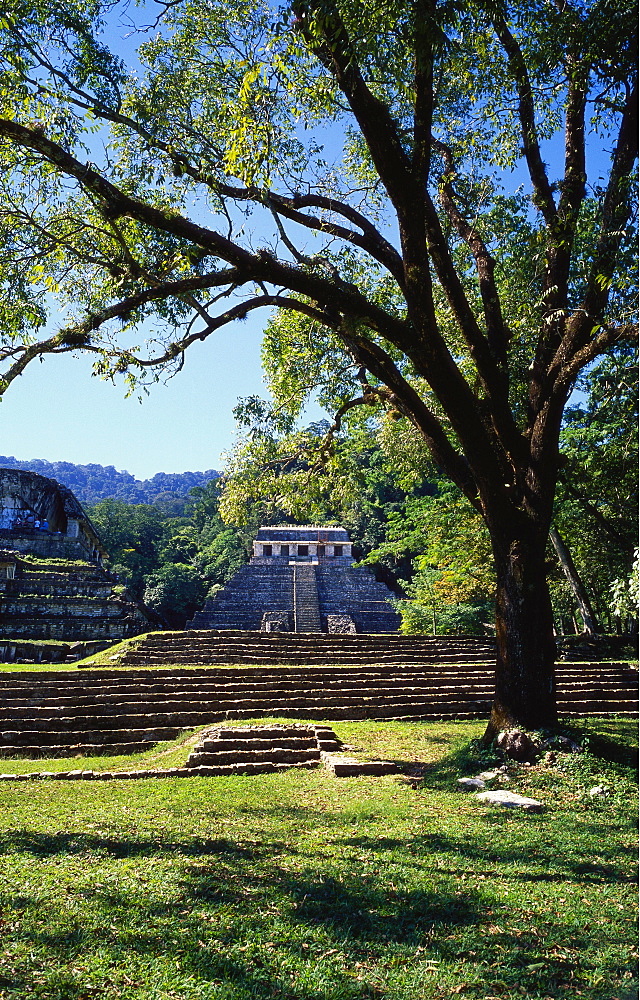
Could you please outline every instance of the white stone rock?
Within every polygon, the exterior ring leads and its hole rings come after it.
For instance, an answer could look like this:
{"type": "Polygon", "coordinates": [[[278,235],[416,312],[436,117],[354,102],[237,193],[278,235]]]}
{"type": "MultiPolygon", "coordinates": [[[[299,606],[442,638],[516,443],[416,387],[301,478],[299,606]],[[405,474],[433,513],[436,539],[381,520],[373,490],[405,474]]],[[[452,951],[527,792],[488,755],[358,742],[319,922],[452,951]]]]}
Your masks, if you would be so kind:
{"type": "Polygon", "coordinates": [[[532,812],[541,812],[543,808],[543,804],[537,800],[523,796],[507,790],[498,790],[494,791],[486,791],[477,793],[477,798],[482,801],[492,804],[499,805],[509,808],[518,808],[532,812]]]}
{"type": "Polygon", "coordinates": [[[603,785],[602,785],[592,787],[589,791],[589,795],[592,797],[604,797],[608,796],[610,791],[608,787],[603,785]]]}
{"type": "Polygon", "coordinates": [[[458,786],[461,790],[470,791],[474,791],[482,789],[485,787],[485,782],[481,776],[474,778],[470,777],[458,778],[457,781],[458,786]]]}

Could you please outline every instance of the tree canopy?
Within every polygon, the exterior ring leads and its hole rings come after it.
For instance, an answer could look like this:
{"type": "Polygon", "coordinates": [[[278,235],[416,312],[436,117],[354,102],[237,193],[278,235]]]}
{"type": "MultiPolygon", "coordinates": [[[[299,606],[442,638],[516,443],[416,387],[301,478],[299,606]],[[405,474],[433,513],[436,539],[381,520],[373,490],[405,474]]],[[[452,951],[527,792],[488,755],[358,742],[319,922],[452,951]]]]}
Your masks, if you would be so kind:
{"type": "Polygon", "coordinates": [[[635,217],[633,173],[637,152],[636,10],[627,0],[589,2],[417,0],[381,4],[367,0],[296,0],[280,10],[254,0],[173,0],[139,9],[148,24],[127,63],[108,46],[118,3],[7,0],[0,21],[0,113],[3,375],[4,389],[38,356],[76,350],[94,352],[99,374],[135,381],[181,365],[187,347],[259,308],[276,308],[264,349],[280,420],[287,422],[313,391],[336,412],[336,425],[355,406],[382,406],[408,421],[436,464],[482,516],[488,528],[496,570],[498,658],[493,724],[541,724],[555,718],[552,617],[544,561],[560,461],[558,444],[564,407],[580,373],[611,347],[631,342],[637,334],[631,260],[635,217]],[[66,310],[57,328],[54,307],[66,310]]]}

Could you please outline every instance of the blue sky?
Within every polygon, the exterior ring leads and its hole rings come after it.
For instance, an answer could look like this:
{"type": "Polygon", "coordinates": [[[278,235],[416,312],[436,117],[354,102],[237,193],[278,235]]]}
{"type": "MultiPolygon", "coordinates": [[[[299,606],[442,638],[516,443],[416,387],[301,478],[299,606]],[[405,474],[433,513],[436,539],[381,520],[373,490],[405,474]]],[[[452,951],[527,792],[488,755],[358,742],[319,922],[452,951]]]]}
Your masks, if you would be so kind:
{"type": "Polygon", "coordinates": [[[124,398],[125,389],[91,376],[91,359],[87,357],[60,356],[33,363],[9,389],[0,405],[2,424],[0,451],[20,459],[40,459],[111,465],[144,479],[160,471],[170,472],[195,471],[221,467],[220,453],[231,445],[234,435],[233,407],[238,397],[265,393],[259,357],[262,327],[266,313],[229,327],[187,351],[184,369],[165,385],[154,385],[141,404],[136,397],[124,398]]]}
{"type": "MultiPolygon", "coordinates": [[[[159,472],[199,471],[223,468],[222,453],[231,447],[237,431],[232,411],[239,398],[251,395],[267,396],[260,363],[260,343],[271,310],[250,313],[245,322],[229,325],[186,352],[184,369],[166,384],[152,386],[148,395],[125,398],[125,388],[91,376],[92,357],[66,355],[32,363],[0,400],[1,435],[0,453],[25,460],[37,458],[86,464],[112,465],[143,480],[159,472]]],[[[134,66],[137,44],[147,39],[131,32],[131,23],[117,9],[108,21],[105,40],[134,66]]],[[[310,421],[325,415],[313,404],[307,410],[310,421]]],[[[150,8],[148,23],[154,22],[158,10],[150,8]]],[[[102,154],[97,143],[96,160],[102,154]]]]}

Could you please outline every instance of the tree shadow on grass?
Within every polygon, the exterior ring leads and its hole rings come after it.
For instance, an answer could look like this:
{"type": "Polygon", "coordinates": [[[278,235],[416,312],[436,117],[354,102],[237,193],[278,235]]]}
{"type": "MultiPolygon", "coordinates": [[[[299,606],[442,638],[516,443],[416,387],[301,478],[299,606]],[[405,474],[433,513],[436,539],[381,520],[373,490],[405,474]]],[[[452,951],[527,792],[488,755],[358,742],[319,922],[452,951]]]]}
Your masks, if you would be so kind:
{"type": "MultiPolygon", "coordinates": [[[[505,763],[503,755],[492,748],[484,748],[479,740],[474,739],[458,747],[437,761],[424,764],[422,769],[423,787],[428,788],[450,791],[455,787],[455,779],[463,775],[476,774],[480,771],[505,763]]],[[[582,725],[578,722],[563,724],[557,730],[580,746],[585,746],[588,750],[589,758],[594,761],[617,766],[621,773],[627,773],[629,778],[637,778],[639,761],[638,750],[634,741],[626,736],[596,731],[594,721],[582,725]]]]}
{"type": "MultiPolygon", "coordinates": [[[[556,865],[545,871],[550,855],[546,848],[534,862],[519,850],[490,844],[490,830],[480,843],[439,833],[414,835],[406,838],[352,836],[336,841],[336,857],[295,855],[289,846],[275,841],[253,842],[232,839],[121,837],[76,833],[40,834],[20,830],[1,839],[5,852],[56,860],[74,904],[55,918],[55,886],[49,899],[41,893],[16,897],[8,905],[20,914],[20,935],[28,953],[37,955],[62,977],[56,996],[63,1000],[81,1000],[87,985],[68,976],[77,963],[91,970],[91,956],[109,952],[109,976],[138,975],[140,966],[151,971],[147,995],[154,991],[156,978],[172,970],[175,995],[187,994],[193,979],[205,989],[224,989],[224,996],[238,1000],[362,1000],[395,995],[384,986],[388,966],[395,960],[416,968],[423,959],[457,968],[461,979],[465,962],[483,968],[482,984],[464,994],[469,997],[516,996],[525,981],[531,999],[550,997],[574,1000],[579,951],[582,970],[590,968],[586,955],[594,943],[590,927],[560,926],[558,941],[573,953],[541,956],[540,938],[528,927],[506,929],[499,924],[512,918],[512,906],[506,909],[487,892],[488,883],[468,881],[486,870],[488,881],[498,873],[501,880],[588,883],[613,881],[608,865],[556,865]],[[421,859],[449,857],[446,869],[439,865],[427,882],[420,876],[413,885],[395,885],[384,857],[386,851],[421,859]],[[374,874],[344,855],[340,845],[367,851],[378,864],[374,874]],[[77,866],[83,854],[93,856],[86,878],[77,866]],[[144,867],[145,857],[167,863],[160,870],[144,867]],[[141,859],[134,878],[125,880],[132,867],[125,859],[141,859]],[[112,885],[100,874],[103,862],[105,874],[117,873],[112,885]],[[508,870],[517,861],[522,870],[508,870]]],[[[14,997],[30,995],[30,965],[15,973],[14,997]]],[[[612,958],[611,977],[621,975],[612,958]]]]}
{"type": "Polygon", "coordinates": [[[630,745],[625,739],[610,733],[598,733],[590,726],[581,726],[576,723],[562,728],[569,737],[579,744],[586,743],[590,754],[597,759],[605,762],[621,765],[637,775],[639,760],[637,746],[630,745]]]}
{"type": "MultiPolygon", "coordinates": [[[[401,948],[408,959],[428,938],[433,928],[467,927],[471,932],[483,919],[483,901],[476,891],[453,892],[448,889],[392,889],[376,878],[316,869],[307,858],[303,871],[295,872],[276,861],[283,845],[270,843],[248,846],[227,840],[172,841],[163,845],[151,839],[121,840],[90,834],[38,834],[21,831],[3,837],[4,851],[59,861],[62,882],[71,880],[64,859],[76,865],[76,854],[92,855],[91,876],[81,877],[68,888],[74,905],[55,914],[55,886],[49,899],[41,892],[15,897],[9,907],[20,914],[20,935],[29,953],[44,957],[52,969],[65,970],[79,962],[90,968],[89,955],[108,949],[113,970],[134,970],[140,960],[147,967],[180,964],[180,976],[226,987],[225,996],[261,1000],[356,1000],[385,995],[371,978],[357,972],[357,962],[384,967],[385,957],[401,948]],[[147,856],[175,861],[169,891],[138,878],[124,886],[104,884],[110,872],[121,872],[117,861],[147,856]],[[100,859],[104,858],[106,873],[100,876],[100,859]],[[340,956],[327,961],[324,954],[340,956]]],[[[82,997],[82,987],[70,978],[56,996],[69,1000],[82,997]]],[[[26,968],[15,982],[16,995],[30,995],[26,968]]],[[[326,858],[318,858],[318,869],[327,864],[326,858]]],[[[291,866],[291,852],[287,847],[287,865],[291,866]]],[[[440,954],[437,946],[428,956],[440,954]]]]}
{"type": "Polygon", "coordinates": [[[192,857],[215,856],[230,856],[249,861],[266,855],[280,852],[283,846],[274,841],[265,842],[259,846],[249,846],[224,838],[195,838],[183,841],[164,839],[110,837],[102,835],[69,832],[50,834],[36,833],[24,830],[0,834],[0,855],[17,852],[30,854],[35,857],[45,858],[57,855],[67,855],[91,853],[113,858],[145,857],[161,855],[192,857]]]}
{"type": "Polygon", "coordinates": [[[409,839],[379,838],[362,836],[346,838],[340,842],[346,845],[373,852],[388,851],[422,858],[434,855],[449,855],[461,860],[461,866],[451,868],[447,873],[454,875],[462,870],[466,860],[475,874],[489,878],[499,876],[500,881],[557,883],[623,885],[637,883],[635,863],[637,855],[634,845],[625,846],[617,843],[607,849],[605,838],[608,827],[604,825],[594,825],[594,832],[601,835],[600,852],[611,857],[613,863],[585,861],[578,851],[574,857],[559,854],[557,844],[539,839],[533,856],[526,845],[504,846],[497,844],[491,830],[479,842],[477,832],[474,838],[454,837],[441,833],[415,835],[409,839]],[[628,867],[628,874],[623,871],[623,867],[628,867]]]}

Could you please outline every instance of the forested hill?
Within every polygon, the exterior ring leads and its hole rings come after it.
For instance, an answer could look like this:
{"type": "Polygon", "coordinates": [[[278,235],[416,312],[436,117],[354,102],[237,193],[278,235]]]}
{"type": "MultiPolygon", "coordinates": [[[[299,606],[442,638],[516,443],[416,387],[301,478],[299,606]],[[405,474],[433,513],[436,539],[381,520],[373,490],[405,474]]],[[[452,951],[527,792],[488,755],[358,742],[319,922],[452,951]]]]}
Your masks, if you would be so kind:
{"type": "Polygon", "coordinates": [[[89,506],[108,498],[116,498],[132,503],[152,503],[186,496],[193,487],[202,486],[220,475],[217,471],[170,473],[159,472],[150,479],[140,481],[126,471],[118,471],[112,466],[105,467],[98,464],[79,465],[68,462],[54,462],[38,459],[24,461],[0,455],[0,468],[10,468],[28,470],[53,479],[70,488],[81,503],[89,506]]]}

